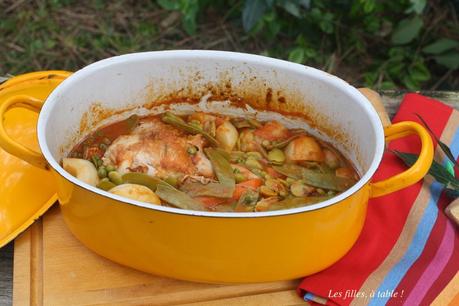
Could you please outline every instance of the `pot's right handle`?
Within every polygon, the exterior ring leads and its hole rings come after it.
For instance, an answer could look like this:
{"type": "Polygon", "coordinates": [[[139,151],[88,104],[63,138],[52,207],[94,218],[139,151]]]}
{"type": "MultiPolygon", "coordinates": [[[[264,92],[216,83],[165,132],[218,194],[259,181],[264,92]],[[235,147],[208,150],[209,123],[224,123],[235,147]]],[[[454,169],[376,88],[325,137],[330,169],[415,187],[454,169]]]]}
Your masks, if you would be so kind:
{"type": "Polygon", "coordinates": [[[405,171],[387,179],[374,183],[370,183],[371,191],[371,197],[379,197],[399,190],[414,184],[423,178],[429,170],[433,160],[434,151],[432,139],[428,131],[418,123],[410,121],[403,121],[384,128],[386,142],[414,134],[418,135],[421,141],[421,150],[418,159],[410,168],[405,171]]]}
{"type": "Polygon", "coordinates": [[[47,170],[49,170],[49,168],[45,158],[41,153],[28,148],[12,139],[7,133],[4,126],[5,115],[11,108],[25,108],[39,113],[43,104],[43,101],[26,95],[19,95],[10,98],[0,105],[0,147],[9,153],[25,161],[34,166],[47,170]]]}
{"type": "Polygon", "coordinates": [[[433,144],[431,137],[427,130],[418,123],[410,121],[400,122],[392,125],[384,106],[378,93],[368,88],[360,88],[359,90],[373,105],[379,116],[384,129],[386,143],[392,140],[404,137],[409,135],[416,134],[420,137],[422,147],[417,161],[410,168],[403,172],[387,179],[374,183],[370,183],[371,191],[371,197],[379,197],[399,190],[414,184],[423,178],[427,173],[432,163],[434,151],[433,144]]]}

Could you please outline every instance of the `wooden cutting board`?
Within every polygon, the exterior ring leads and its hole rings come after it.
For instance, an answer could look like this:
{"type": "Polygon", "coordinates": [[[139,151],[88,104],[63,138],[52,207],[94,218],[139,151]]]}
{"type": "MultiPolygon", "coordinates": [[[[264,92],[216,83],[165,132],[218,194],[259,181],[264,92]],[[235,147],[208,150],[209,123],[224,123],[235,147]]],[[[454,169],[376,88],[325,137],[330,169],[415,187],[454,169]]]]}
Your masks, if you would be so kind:
{"type": "MultiPolygon", "coordinates": [[[[121,305],[175,305],[179,304],[204,305],[307,305],[295,292],[300,280],[253,284],[215,285],[181,281],[147,274],[114,263],[94,253],[82,245],[68,230],[56,205],[19,237],[15,240],[14,261],[13,305],[121,305]]],[[[362,92],[371,99],[384,123],[388,124],[388,117],[378,95],[374,92],[363,89],[362,92]]]]}

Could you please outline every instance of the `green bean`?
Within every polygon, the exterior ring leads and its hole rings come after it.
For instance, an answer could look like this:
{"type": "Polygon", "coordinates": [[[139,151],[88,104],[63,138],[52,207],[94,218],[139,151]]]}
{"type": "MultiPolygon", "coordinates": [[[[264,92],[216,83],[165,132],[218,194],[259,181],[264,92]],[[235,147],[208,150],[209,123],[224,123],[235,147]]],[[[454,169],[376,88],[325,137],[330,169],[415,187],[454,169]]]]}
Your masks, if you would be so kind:
{"type": "Polygon", "coordinates": [[[262,125],[261,123],[254,119],[250,118],[247,119],[247,120],[252,127],[257,128],[261,127],[262,125]]]}
{"type": "Polygon", "coordinates": [[[157,185],[156,194],[163,200],[170,204],[179,208],[185,209],[196,210],[205,210],[201,203],[200,203],[187,194],[167,184],[161,183],[157,185]]]}
{"type": "Polygon", "coordinates": [[[320,188],[328,189],[336,191],[343,191],[347,189],[352,186],[355,182],[355,180],[341,177],[338,177],[333,174],[327,173],[322,173],[296,165],[292,164],[286,164],[282,166],[273,166],[274,170],[291,178],[298,180],[303,180],[307,184],[315,187],[320,188]]]}
{"type": "Polygon", "coordinates": [[[113,188],[117,186],[116,185],[108,180],[103,179],[98,183],[96,187],[97,187],[103,190],[108,191],[113,188]]]}
{"type": "Polygon", "coordinates": [[[223,157],[224,157],[226,160],[231,161],[231,156],[230,152],[227,151],[221,148],[212,148],[216,151],[223,157]]]}
{"type": "Polygon", "coordinates": [[[299,137],[299,136],[303,136],[305,135],[304,132],[302,133],[294,134],[294,135],[282,141],[274,142],[273,142],[268,145],[264,146],[266,149],[271,150],[275,148],[281,149],[285,147],[293,140],[299,137]]]}
{"type": "Polygon", "coordinates": [[[170,112],[165,112],[162,116],[161,118],[164,122],[172,125],[180,129],[192,134],[201,134],[214,146],[218,146],[219,144],[217,140],[211,135],[198,126],[195,126],[191,124],[186,123],[183,119],[175,115],[170,112]]]}
{"type": "Polygon", "coordinates": [[[230,187],[220,183],[212,182],[207,184],[203,184],[199,182],[187,181],[181,185],[180,189],[188,194],[193,197],[200,196],[209,196],[221,198],[231,198],[235,190],[230,187]]]}
{"type": "Polygon", "coordinates": [[[143,173],[130,172],[132,173],[127,173],[122,176],[122,181],[125,183],[130,183],[142,185],[147,187],[153,191],[155,192],[158,184],[162,183],[163,182],[159,179],[143,173]]]}
{"type": "Polygon", "coordinates": [[[214,171],[220,183],[228,187],[232,194],[235,188],[235,179],[233,171],[231,166],[228,160],[217,150],[210,148],[206,148],[205,151],[211,162],[214,171]]]}
{"type": "Polygon", "coordinates": [[[134,114],[132,115],[125,120],[127,121],[125,121],[127,125],[129,130],[132,131],[138,124],[139,120],[139,116],[138,116],[134,114]]]}
{"type": "Polygon", "coordinates": [[[246,128],[257,128],[262,126],[261,123],[260,123],[254,119],[233,118],[232,120],[231,118],[231,122],[237,129],[246,128]]]}

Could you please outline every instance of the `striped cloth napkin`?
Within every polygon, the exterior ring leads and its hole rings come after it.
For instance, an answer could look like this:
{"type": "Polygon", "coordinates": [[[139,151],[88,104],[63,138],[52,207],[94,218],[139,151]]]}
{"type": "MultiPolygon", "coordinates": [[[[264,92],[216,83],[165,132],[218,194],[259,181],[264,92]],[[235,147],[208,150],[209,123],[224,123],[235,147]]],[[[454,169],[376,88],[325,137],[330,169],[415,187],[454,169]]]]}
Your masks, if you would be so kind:
{"type": "MultiPolygon", "coordinates": [[[[326,270],[305,278],[297,290],[305,300],[328,305],[442,305],[459,305],[459,228],[444,214],[444,208],[451,200],[442,193],[442,185],[427,176],[423,181],[401,191],[371,200],[368,206],[367,219],[360,237],[352,249],[338,262],[326,270]]],[[[423,117],[435,134],[445,143],[449,145],[454,156],[458,159],[459,151],[459,112],[438,101],[416,94],[407,93],[393,122],[410,120],[420,122],[415,113],[423,117]]],[[[374,177],[375,182],[401,172],[406,168],[402,162],[391,153],[387,152],[380,167],[374,177]]],[[[420,142],[415,135],[391,142],[389,148],[403,152],[418,153],[420,149],[420,142]]],[[[445,163],[447,159],[437,147],[435,160],[445,163]]]]}

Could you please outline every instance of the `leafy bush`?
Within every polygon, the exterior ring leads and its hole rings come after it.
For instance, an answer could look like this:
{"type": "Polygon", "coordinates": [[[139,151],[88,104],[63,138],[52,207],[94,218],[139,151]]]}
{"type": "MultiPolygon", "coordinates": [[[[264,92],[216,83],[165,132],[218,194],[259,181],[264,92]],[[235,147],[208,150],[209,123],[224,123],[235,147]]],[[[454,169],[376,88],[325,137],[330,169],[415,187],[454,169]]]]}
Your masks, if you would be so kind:
{"type": "Polygon", "coordinates": [[[459,68],[459,29],[456,13],[458,2],[442,1],[410,0],[393,1],[359,0],[318,1],[314,0],[253,0],[237,1],[179,0],[157,0],[158,4],[165,9],[181,11],[182,17],[182,25],[189,35],[197,35],[197,20],[205,19],[206,10],[211,8],[240,23],[247,34],[246,40],[264,40],[266,48],[262,53],[270,56],[284,58],[295,62],[319,67],[333,73],[346,74],[350,72],[363,75],[359,82],[367,86],[383,89],[403,87],[413,90],[419,89],[434,77],[442,81],[459,68]],[[343,65],[347,71],[341,72],[343,65]]]}
{"type": "Polygon", "coordinates": [[[124,0],[90,0],[86,1],[68,0],[52,0],[30,1],[4,0],[0,2],[0,75],[15,74],[36,70],[53,69],[75,70],[96,60],[124,53],[152,50],[175,49],[216,49],[255,53],[281,58],[316,67],[337,75],[358,86],[365,85],[381,89],[393,88],[426,89],[459,89],[459,29],[458,20],[459,0],[322,0],[152,0],[146,1],[124,0]]]}

